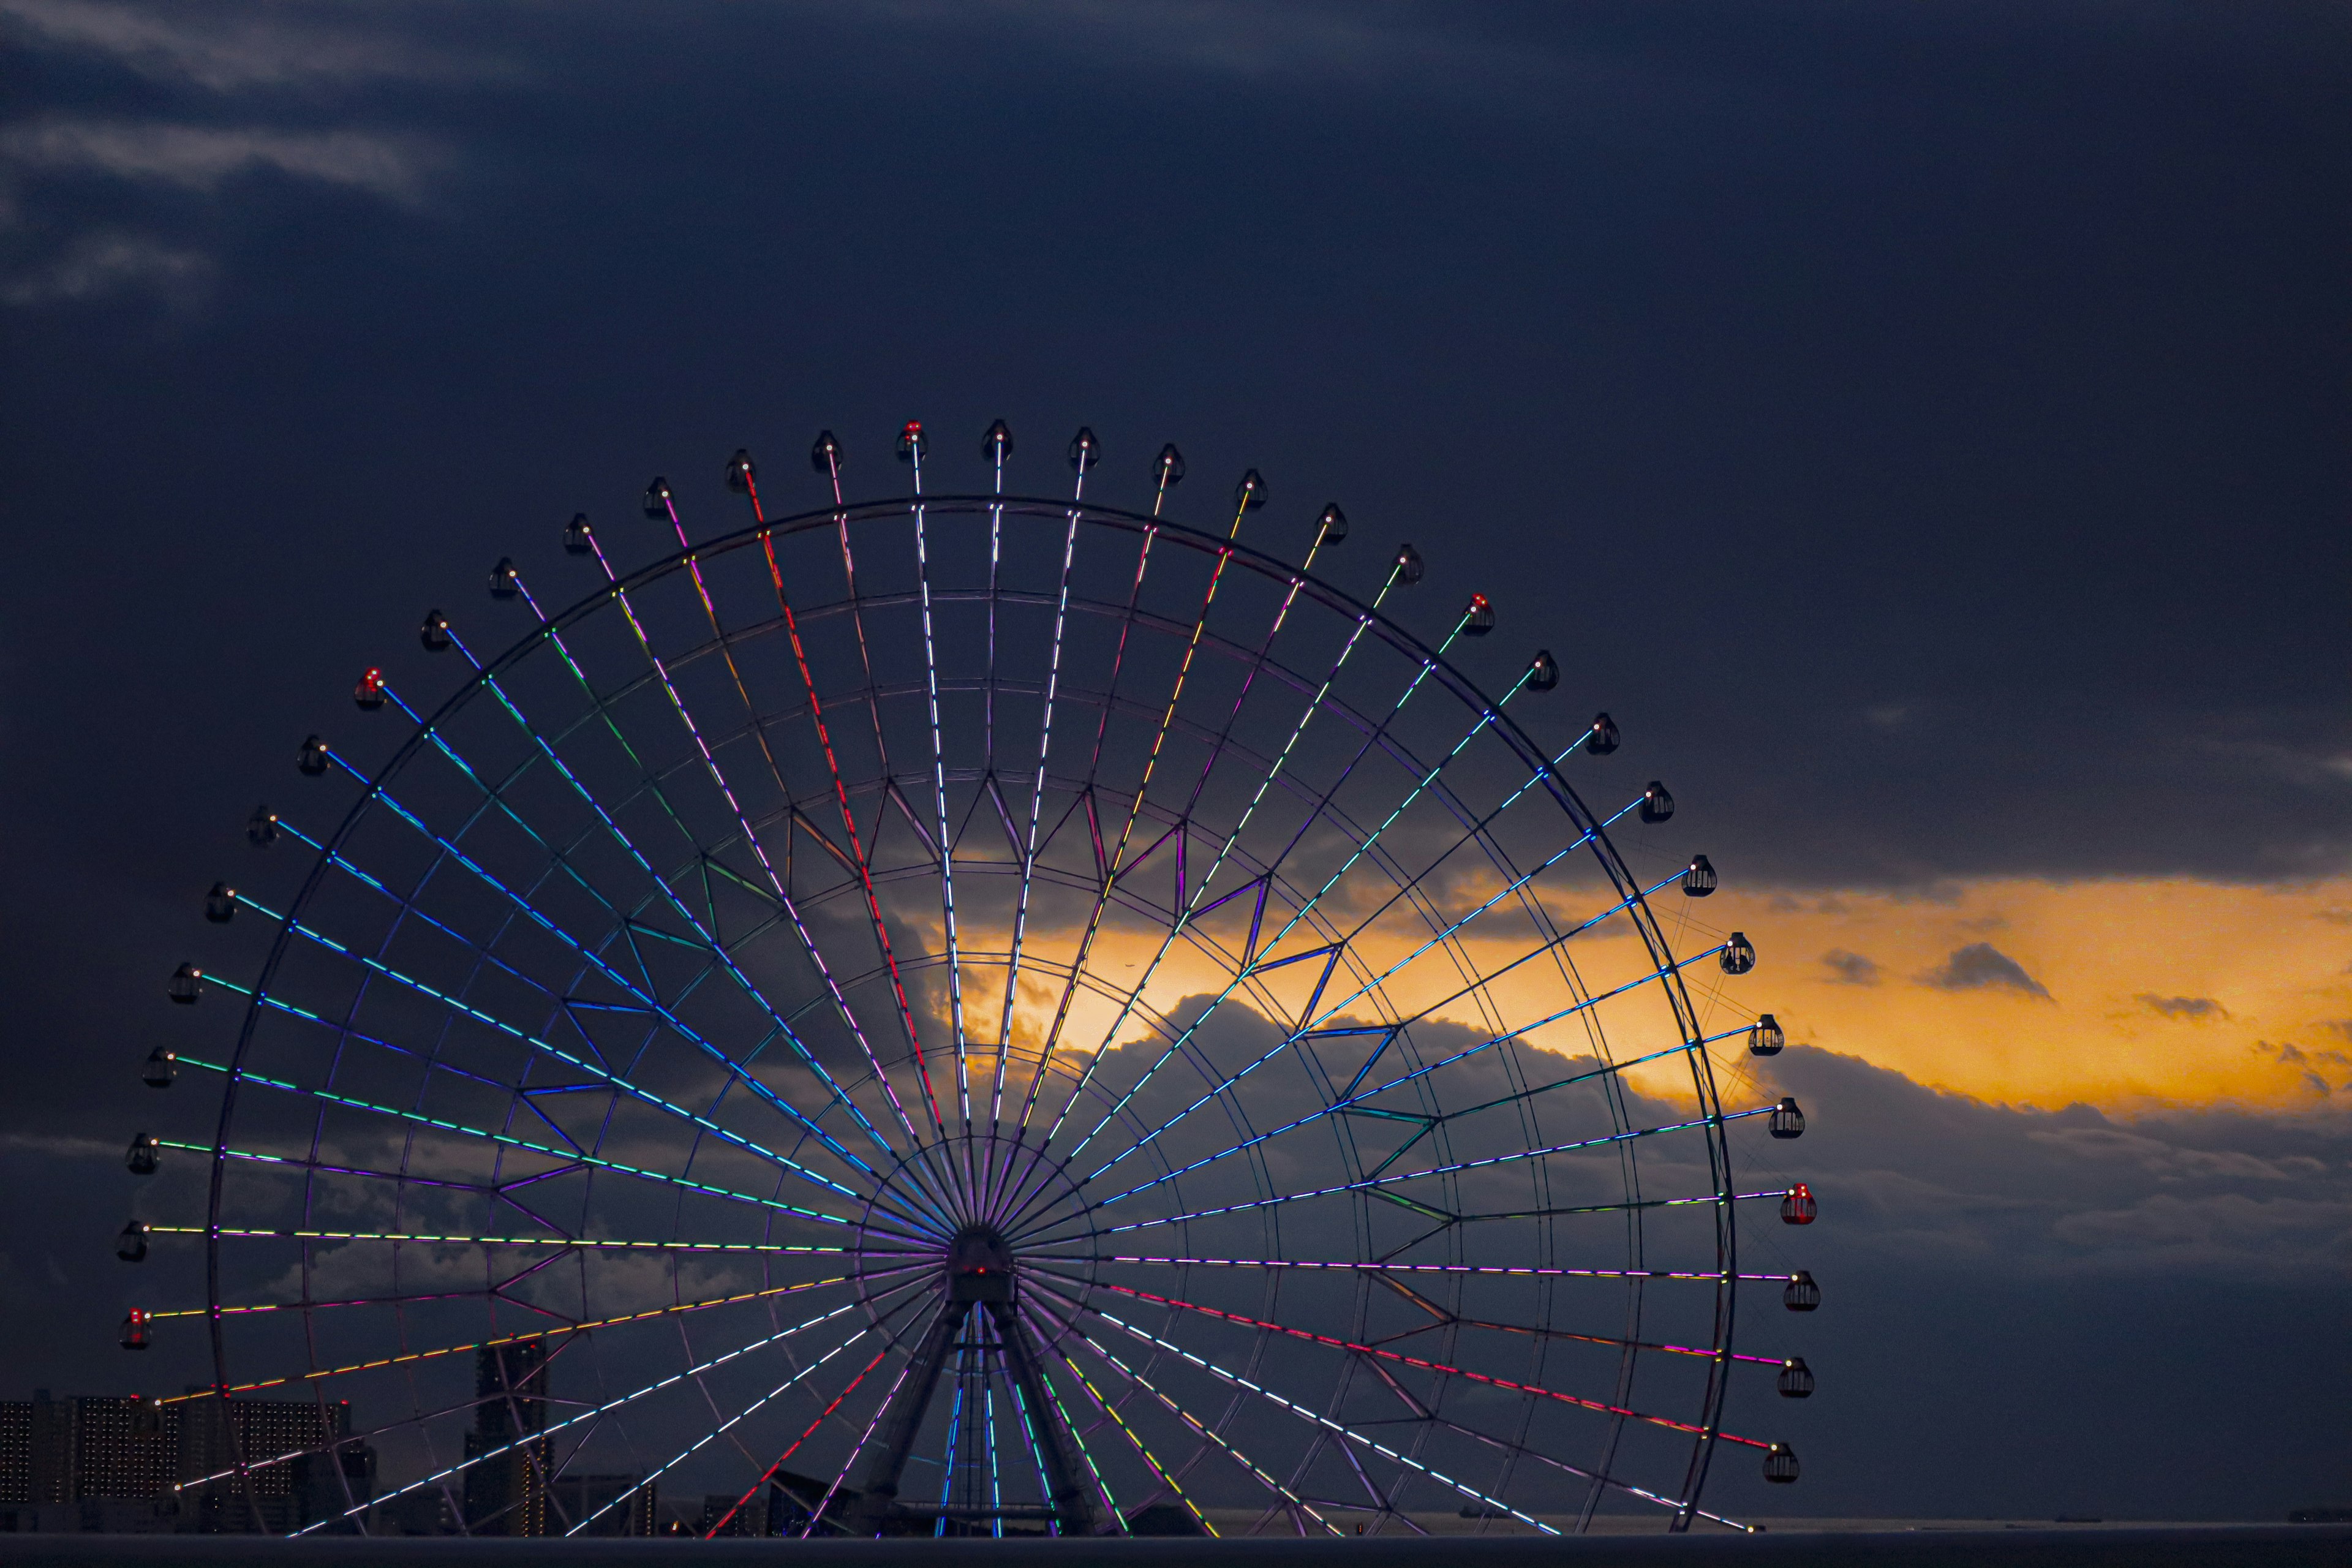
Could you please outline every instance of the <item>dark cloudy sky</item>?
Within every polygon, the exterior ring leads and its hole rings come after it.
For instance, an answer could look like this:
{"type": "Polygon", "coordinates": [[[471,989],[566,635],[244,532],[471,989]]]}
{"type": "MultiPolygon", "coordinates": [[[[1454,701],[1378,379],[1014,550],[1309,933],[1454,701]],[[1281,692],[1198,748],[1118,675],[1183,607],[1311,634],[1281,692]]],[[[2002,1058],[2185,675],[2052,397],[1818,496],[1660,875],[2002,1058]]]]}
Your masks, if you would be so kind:
{"type": "Polygon", "coordinates": [[[1373,536],[1413,539],[1444,596],[1488,591],[1514,648],[1548,644],[1697,818],[1789,991],[1785,1079],[1813,1112],[1822,1394],[1803,1412],[1807,1506],[1832,1512],[2260,1515],[2352,1496],[2344,1344],[2352,1241],[2352,727],[2346,702],[2352,488],[2352,22],[2339,6],[2076,3],[1507,5],[1180,4],[161,5],[0,0],[0,505],[10,571],[0,629],[0,801],[5,811],[0,1309],[13,1331],[0,1389],[118,1387],[120,1146],[144,1111],[132,1066],[174,1029],[159,982],[202,938],[194,909],[304,732],[345,720],[353,673],[404,651],[427,605],[476,606],[494,557],[550,561],[574,510],[622,518],[649,472],[706,475],[747,444],[793,510],[819,499],[798,455],[820,425],[848,443],[852,489],[894,489],[888,436],[909,416],[971,437],[1002,415],[1043,461],[1082,420],[1102,435],[1109,500],[1141,499],[1149,454],[1173,438],[1202,476],[1265,470],[1264,548],[1296,553],[1326,497],[1373,536]]]}

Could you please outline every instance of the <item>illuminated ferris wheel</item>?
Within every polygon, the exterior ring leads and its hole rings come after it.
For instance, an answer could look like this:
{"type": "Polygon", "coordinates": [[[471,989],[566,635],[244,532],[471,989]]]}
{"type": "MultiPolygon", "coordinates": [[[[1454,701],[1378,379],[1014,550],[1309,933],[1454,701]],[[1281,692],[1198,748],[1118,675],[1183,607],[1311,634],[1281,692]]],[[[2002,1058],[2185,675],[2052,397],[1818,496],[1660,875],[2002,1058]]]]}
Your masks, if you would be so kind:
{"type": "MultiPolygon", "coordinates": [[[[1801,1358],[1733,1351],[1734,1298],[1812,1308],[1809,1274],[1740,1272],[1735,1218],[1753,1203],[1800,1225],[1815,1214],[1802,1184],[1742,1191],[1743,1140],[1803,1131],[1793,1100],[1725,1106],[1717,1072],[1782,1040],[1736,995],[1754,947],[1696,921],[1717,872],[1674,840],[1668,791],[1623,773],[1613,721],[1559,722],[1573,678],[1548,653],[1494,659],[1487,598],[1429,605],[1412,545],[1366,552],[1336,504],[1283,525],[1255,469],[1192,524],[1173,515],[1184,459],[1162,447],[1131,510],[1103,504],[1092,432],[1069,443],[1067,495],[1014,493],[1012,434],[999,422],[973,464],[935,461],[917,424],[898,436],[903,493],[852,503],[831,433],[814,446],[818,507],[780,518],[744,452],[700,495],[655,480],[625,526],[570,522],[568,588],[498,562],[486,626],[428,614],[418,677],[361,679],[351,731],[303,742],[299,802],[253,815],[254,873],[205,903],[247,953],[181,967],[171,994],[246,998],[235,1038],[154,1055],[146,1071],[186,1123],[132,1145],[142,1202],[119,1244],[151,1294],[122,1330],[129,1346],[208,1334],[214,1384],[185,1399],[342,1402],[381,1466],[302,1527],[373,1529],[417,1498],[470,1533],[604,1533],[660,1495],[705,1497],[704,1533],[1038,1534],[1573,1531],[1630,1510],[1685,1530],[1727,1445],[1794,1480],[1794,1452],[1723,1425],[1813,1387],[1801,1358]],[[1263,530],[1306,544],[1298,567],[1252,547],[1263,530]],[[1357,596],[1310,572],[1346,564],[1357,596]]],[[[329,1445],[242,1453],[195,1484],[246,1489],[329,1445]]]]}

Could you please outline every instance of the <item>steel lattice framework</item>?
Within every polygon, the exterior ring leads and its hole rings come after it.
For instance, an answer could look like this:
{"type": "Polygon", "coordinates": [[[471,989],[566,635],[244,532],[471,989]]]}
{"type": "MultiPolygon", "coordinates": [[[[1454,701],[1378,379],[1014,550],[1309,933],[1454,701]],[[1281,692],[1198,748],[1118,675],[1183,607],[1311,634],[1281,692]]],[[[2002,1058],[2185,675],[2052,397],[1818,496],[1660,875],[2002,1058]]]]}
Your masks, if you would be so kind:
{"type": "MultiPolygon", "coordinates": [[[[1242,542],[1267,489],[1253,470],[1206,529],[1169,513],[1183,459],[1164,448],[1145,511],[1089,500],[1099,449],[1082,431],[1067,498],[1008,494],[1009,432],[995,426],[981,493],[934,494],[922,431],[901,434],[910,493],[850,503],[829,433],[813,452],[829,500],[772,521],[748,456],[726,468],[750,526],[697,542],[667,483],[654,481],[642,524],[566,531],[597,586],[557,613],[504,561],[489,587],[522,636],[490,658],[436,610],[421,641],[467,678],[428,713],[371,669],[354,697],[411,722],[390,754],[362,761],[384,712],[299,759],[357,796],[329,831],[263,807],[250,837],[312,856],[290,897],[218,887],[207,912],[269,934],[251,985],[185,967],[174,994],[221,986],[249,999],[233,1049],[158,1054],[157,1078],[218,1087],[209,1136],[143,1139],[145,1156],[208,1180],[160,1186],[123,1244],[200,1242],[204,1302],[135,1314],[126,1336],[206,1326],[216,1383],[185,1397],[348,1400],[384,1467],[378,1499],[440,1490],[470,1531],[598,1532],[644,1484],[712,1494],[711,1534],[1419,1529],[1431,1510],[1550,1531],[1631,1506],[1687,1529],[1720,1445],[1748,1445],[1792,1478],[1793,1455],[1720,1424],[1742,1377],[1811,1386],[1801,1362],[1732,1350],[1738,1287],[1810,1277],[1739,1272],[1734,1216],[1746,1199],[1810,1220],[1805,1189],[1738,1190],[1736,1123],[1801,1130],[1793,1103],[1724,1108],[1714,1052],[1778,1049],[1769,1016],[1710,1029],[1717,982],[1754,963],[1745,936],[1690,932],[1713,868],[1663,847],[1664,788],[1613,779],[1607,715],[1545,747],[1518,721],[1563,675],[1547,652],[1491,699],[1453,660],[1496,623],[1477,596],[1428,646],[1389,616],[1423,574],[1412,546],[1370,554],[1368,600],[1309,573],[1348,533],[1334,505],[1296,568],[1242,542]],[[642,525],[677,550],[627,574],[605,552],[642,525]]],[[[205,1484],[239,1488],[304,1454],[250,1452],[205,1484]]],[[[383,1518],[353,1489],[309,1529],[383,1518]]]]}

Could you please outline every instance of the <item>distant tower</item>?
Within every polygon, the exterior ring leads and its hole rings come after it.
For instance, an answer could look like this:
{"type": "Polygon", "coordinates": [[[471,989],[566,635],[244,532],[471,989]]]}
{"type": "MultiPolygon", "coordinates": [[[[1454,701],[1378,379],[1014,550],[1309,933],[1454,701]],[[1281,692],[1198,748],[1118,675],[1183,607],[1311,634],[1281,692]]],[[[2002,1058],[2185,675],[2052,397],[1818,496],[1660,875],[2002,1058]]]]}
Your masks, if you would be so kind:
{"type": "Polygon", "coordinates": [[[551,1443],[544,1435],[549,1379],[546,1346],[540,1341],[482,1348],[477,1354],[477,1404],[474,1425],[466,1440],[467,1469],[465,1508],[467,1531],[472,1535],[539,1536],[547,1533],[551,1443]]]}

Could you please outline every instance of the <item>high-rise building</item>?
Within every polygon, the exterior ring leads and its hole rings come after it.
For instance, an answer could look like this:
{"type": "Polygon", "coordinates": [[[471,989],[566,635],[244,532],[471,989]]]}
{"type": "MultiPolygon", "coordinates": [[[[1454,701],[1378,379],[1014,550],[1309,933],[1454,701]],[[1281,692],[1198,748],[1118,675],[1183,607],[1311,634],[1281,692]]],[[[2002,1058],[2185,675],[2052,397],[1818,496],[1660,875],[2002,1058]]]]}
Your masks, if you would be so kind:
{"type": "Polygon", "coordinates": [[[71,1401],[72,1495],[77,1499],[156,1499],[169,1497],[177,1476],[182,1406],[165,1405],[151,1396],[85,1396],[71,1401]]]}
{"type": "Polygon", "coordinates": [[[205,1399],[170,1402],[134,1395],[52,1399],[45,1389],[29,1401],[0,1401],[0,1528],[119,1532],[179,1529],[205,1531],[286,1533],[317,1521],[336,1519],[373,1497],[376,1456],[370,1447],[352,1437],[349,1404],[205,1399]]]}
{"type": "Polygon", "coordinates": [[[58,1504],[76,1500],[73,1401],[55,1401],[44,1388],[29,1401],[0,1401],[0,1504],[58,1504]]]}
{"type": "Polygon", "coordinates": [[[486,1347],[477,1352],[477,1402],[474,1426],[466,1438],[465,1515],[467,1532],[476,1535],[535,1536],[547,1534],[551,1441],[545,1436],[549,1373],[546,1343],[536,1340],[486,1347]]]}
{"type": "MultiPolygon", "coordinates": [[[[364,1445],[347,1444],[352,1420],[350,1404],[233,1398],[193,1401],[183,1405],[177,1465],[185,1527],[205,1531],[286,1533],[310,1521],[309,1509],[342,1495],[342,1482],[322,1455],[308,1464],[294,1458],[334,1446],[373,1488],[373,1455],[364,1445]],[[237,1476],[240,1455],[246,1470],[237,1476]]],[[[348,1504],[339,1501],[328,1513],[341,1513],[348,1504]]]]}
{"type": "Polygon", "coordinates": [[[32,1503],[32,1479],[31,1401],[0,1401],[0,1506],[32,1503]]]}

